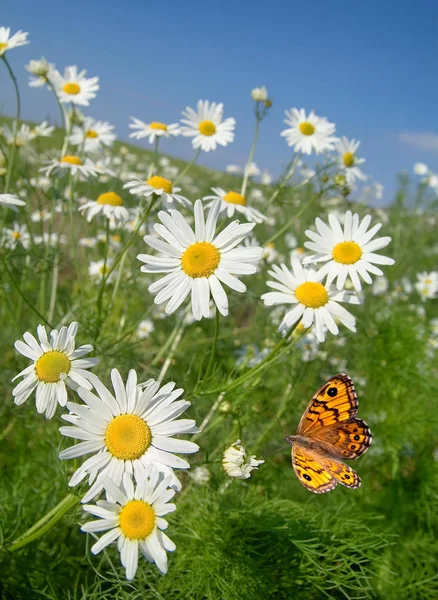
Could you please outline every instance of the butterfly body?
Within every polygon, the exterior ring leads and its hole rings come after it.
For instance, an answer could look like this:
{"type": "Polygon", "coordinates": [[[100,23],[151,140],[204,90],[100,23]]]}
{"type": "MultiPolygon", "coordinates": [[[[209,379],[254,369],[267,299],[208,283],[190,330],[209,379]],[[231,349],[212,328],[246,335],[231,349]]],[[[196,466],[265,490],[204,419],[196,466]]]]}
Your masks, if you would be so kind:
{"type": "Polygon", "coordinates": [[[356,418],[358,403],[352,380],[346,375],[340,374],[331,378],[313,397],[300,421],[296,435],[284,438],[292,445],[292,463],[297,477],[307,489],[315,493],[324,493],[335,488],[338,483],[354,489],[360,487],[361,481],[357,473],[341,459],[356,459],[369,448],[372,440],[371,431],[364,421],[356,418]]]}

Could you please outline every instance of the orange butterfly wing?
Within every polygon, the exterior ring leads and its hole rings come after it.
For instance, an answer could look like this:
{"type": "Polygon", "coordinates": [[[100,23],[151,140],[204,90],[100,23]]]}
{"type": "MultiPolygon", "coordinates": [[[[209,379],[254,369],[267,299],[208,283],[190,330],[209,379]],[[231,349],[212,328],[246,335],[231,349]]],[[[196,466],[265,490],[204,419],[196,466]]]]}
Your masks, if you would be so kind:
{"type": "Polygon", "coordinates": [[[297,431],[297,435],[304,435],[308,437],[313,437],[316,431],[328,426],[348,421],[357,415],[358,405],[357,396],[351,378],[343,374],[338,374],[327,381],[317,392],[310,402],[300,421],[297,431]]]}
{"type": "Polygon", "coordinates": [[[309,491],[320,494],[333,490],[338,483],[350,488],[355,489],[360,487],[361,483],[359,475],[349,466],[341,462],[325,456],[321,453],[315,450],[304,448],[298,444],[294,443],[292,447],[292,462],[294,470],[299,480],[309,491]]]}

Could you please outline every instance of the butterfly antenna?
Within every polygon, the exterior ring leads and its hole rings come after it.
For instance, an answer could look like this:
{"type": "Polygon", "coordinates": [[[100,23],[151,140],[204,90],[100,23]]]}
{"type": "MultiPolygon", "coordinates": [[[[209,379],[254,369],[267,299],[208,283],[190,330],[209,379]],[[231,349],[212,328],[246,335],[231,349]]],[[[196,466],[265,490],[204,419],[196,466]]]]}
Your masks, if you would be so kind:
{"type": "Polygon", "coordinates": [[[263,459],[265,459],[268,455],[277,450],[284,445],[284,442],[282,442],[267,450],[261,457],[263,459]]]}

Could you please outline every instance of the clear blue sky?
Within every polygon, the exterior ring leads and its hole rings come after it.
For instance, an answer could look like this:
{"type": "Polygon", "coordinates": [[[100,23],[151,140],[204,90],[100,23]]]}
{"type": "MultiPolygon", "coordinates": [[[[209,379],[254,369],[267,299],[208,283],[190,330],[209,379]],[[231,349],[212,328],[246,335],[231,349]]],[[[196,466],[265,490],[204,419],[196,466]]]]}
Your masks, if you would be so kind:
{"type": "MultiPolygon", "coordinates": [[[[236,117],[237,127],[235,143],[201,158],[203,163],[221,168],[230,163],[244,164],[252,138],[253,120],[250,92],[254,86],[266,85],[275,102],[272,111],[264,123],[255,162],[277,174],[290,156],[290,150],[279,135],[283,127],[284,109],[294,107],[311,109],[337,123],[337,134],[362,140],[361,153],[368,160],[363,169],[386,186],[385,202],[390,200],[395,188],[395,174],[403,169],[411,170],[414,162],[423,161],[438,171],[438,3],[432,0],[346,2],[334,0],[256,2],[247,0],[181,1],[115,0],[111,2],[42,0],[7,0],[1,11],[1,25],[30,32],[31,44],[10,53],[9,58],[18,75],[23,95],[23,117],[33,119],[58,118],[55,104],[47,91],[28,88],[24,65],[29,59],[44,56],[59,68],[73,63],[100,77],[101,90],[86,112],[90,115],[114,123],[119,138],[128,139],[128,117],[132,115],[144,120],[179,121],[181,109],[201,99],[220,101],[225,104],[225,115],[236,117]],[[402,133],[412,133],[409,143],[400,139],[402,133]]],[[[9,114],[13,108],[13,92],[4,70],[0,68],[0,107],[9,114]]],[[[163,150],[187,158],[193,154],[188,138],[164,144],[163,150]]]]}

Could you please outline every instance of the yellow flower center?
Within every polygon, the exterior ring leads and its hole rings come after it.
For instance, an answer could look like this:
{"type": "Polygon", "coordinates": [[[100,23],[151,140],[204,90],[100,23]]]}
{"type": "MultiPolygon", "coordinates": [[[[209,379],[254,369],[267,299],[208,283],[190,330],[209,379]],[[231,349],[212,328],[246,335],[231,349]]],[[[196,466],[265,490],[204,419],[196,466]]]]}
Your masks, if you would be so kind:
{"type": "Polygon", "coordinates": [[[246,200],[244,196],[236,192],[230,191],[222,199],[228,203],[236,204],[245,206],[246,204],[246,200]]]}
{"type": "Polygon", "coordinates": [[[220,254],[217,248],[212,244],[208,242],[198,242],[189,246],[184,253],[181,259],[182,268],[187,275],[192,278],[205,277],[212,275],[218,266],[220,261],[220,254]]]}
{"type": "Polygon", "coordinates": [[[94,130],[93,131],[92,129],[85,132],[85,137],[90,139],[94,139],[98,137],[98,133],[94,130]]]}
{"type": "Polygon", "coordinates": [[[168,129],[166,124],[159,122],[151,122],[149,125],[150,128],[155,130],[166,131],[168,129]]]}
{"type": "Polygon", "coordinates": [[[207,136],[211,136],[215,134],[216,132],[216,128],[215,124],[211,121],[207,120],[203,120],[199,125],[199,130],[202,135],[207,136]]]}
{"type": "Polygon", "coordinates": [[[104,263],[99,269],[99,273],[102,275],[105,275],[109,273],[110,269],[109,265],[106,265],[105,267],[104,263]]]}
{"type": "Polygon", "coordinates": [[[119,526],[123,533],[128,539],[135,540],[143,540],[150,535],[155,526],[155,513],[152,507],[147,503],[141,500],[131,500],[123,507],[119,515],[119,526]]]}
{"type": "Polygon", "coordinates": [[[351,152],[346,152],[343,157],[344,165],[348,168],[353,166],[355,161],[354,156],[355,155],[351,152]]]}
{"type": "Polygon", "coordinates": [[[354,264],[361,258],[362,254],[362,250],[358,244],[351,241],[343,242],[337,244],[332,251],[332,255],[335,261],[344,264],[354,264]]]}
{"type": "Polygon", "coordinates": [[[111,238],[112,242],[117,244],[121,242],[121,236],[119,234],[115,234],[111,236],[111,238]]]}
{"type": "Polygon", "coordinates": [[[314,125],[308,122],[303,122],[299,124],[299,128],[300,132],[304,135],[309,136],[313,135],[315,131],[315,129],[314,125]]]}
{"type": "Polygon", "coordinates": [[[145,421],[135,414],[124,414],[116,417],[110,422],[106,429],[105,438],[106,445],[110,453],[117,458],[125,460],[134,460],[140,458],[151,444],[151,432],[145,421]]]}
{"type": "Polygon", "coordinates": [[[72,82],[68,83],[67,83],[63,86],[63,90],[66,94],[75,95],[79,94],[81,90],[80,86],[76,83],[72,82]]]}
{"type": "Polygon", "coordinates": [[[5,42],[0,42],[0,52],[4,51],[8,46],[9,45],[5,42]]]}
{"type": "Polygon", "coordinates": [[[98,204],[115,206],[119,206],[123,205],[123,201],[121,197],[117,194],[113,192],[102,193],[97,199],[98,204]]]}
{"type": "Polygon", "coordinates": [[[67,155],[61,159],[61,163],[68,163],[68,164],[81,166],[83,164],[81,159],[77,156],[67,155]]]}
{"type": "Polygon", "coordinates": [[[71,361],[63,352],[57,351],[49,351],[42,355],[35,364],[35,371],[37,376],[40,381],[44,381],[46,383],[54,383],[59,381],[62,373],[68,374],[71,367],[71,361]]]}
{"type": "Polygon", "coordinates": [[[430,285],[432,282],[433,281],[429,278],[428,278],[424,280],[424,282],[426,285],[430,285]]]}
{"type": "Polygon", "coordinates": [[[146,182],[147,184],[156,189],[163,189],[167,193],[171,194],[173,190],[173,186],[171,181],[160,176],[155,175],[149,178],[146,182]]]}
{"type": "Polygon", "coordinates": [[[318,282],[305,282],[298,286],[295,291],[295,295],[299,302],[309,308],[318,308],[325,305],[329,300],[328,294],[324,286],[318,282]]]}
{"type": "Polygon", "coordinates": [[[12,233],[11,234],[14,239],[20,239],[21,237],[21,233],[18,231],[12,231],[12,233]]]}

